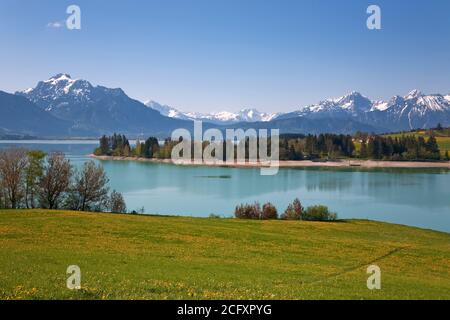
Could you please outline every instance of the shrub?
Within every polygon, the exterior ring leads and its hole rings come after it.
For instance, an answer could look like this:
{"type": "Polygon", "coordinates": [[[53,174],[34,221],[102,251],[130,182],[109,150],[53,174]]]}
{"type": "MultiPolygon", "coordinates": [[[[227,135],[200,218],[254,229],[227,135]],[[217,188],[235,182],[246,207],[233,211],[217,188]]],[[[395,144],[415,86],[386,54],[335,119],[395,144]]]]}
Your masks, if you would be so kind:
{"type": "Polygon", "coordinates": [[[319,205],[315,205],[317,206],[312,206],[307,208],[303,215],[303,220],[310,221],[335,221],[337,218],[337,214],[329,211],[328,207],[327,206],[319,205]]]}
{"type": "Polygon", "coordinates": [[[289,204],[287,208],[283,214],[282,213],[281,219],[290,220],[302,220],[304,212],[304,209],[301,204],[300,200],[297,198],[292,202],[294,203],[289,204]]]}
{"type": "Polygon", "coordinates": [[[255,202],[253,205],[247,204],[242,204],[236,207],[235,212],[235,217],[241,219],[259,219],[262,215],[261,209],[259,203],[255,202]]]}
{"type": "Polygon", "coordinates": [[[264,204],[263,206],[261,219],[268,220],[278,219],[278,213],[276,207],[269,202],[269,203],[264,204]]]}

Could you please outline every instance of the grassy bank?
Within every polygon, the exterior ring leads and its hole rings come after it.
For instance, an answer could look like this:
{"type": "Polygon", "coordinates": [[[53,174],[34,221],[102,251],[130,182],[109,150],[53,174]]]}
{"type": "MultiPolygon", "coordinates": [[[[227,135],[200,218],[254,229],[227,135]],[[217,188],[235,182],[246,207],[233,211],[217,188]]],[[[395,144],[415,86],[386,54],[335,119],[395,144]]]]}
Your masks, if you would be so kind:
{"type": "Polygon", "coordinates": [[[383,299],[404,298],[408,299],[437,298],[450,299],[450,234],[370,221],[350,221],[330,223],[275,221],[247,221],[231,219],[213,219],[119,215],[37,210],[31,211],[0,211],[0,299],[117,299],[310,299],[383,299]],[[82,290],[74,292],[66,289],[66,267],[76,264],[80,266],[82,274],[82,290]],[[366,288],[366,267],[371,264],[377,264],[382,270],[382,290],[371,291],[366,288]]]}

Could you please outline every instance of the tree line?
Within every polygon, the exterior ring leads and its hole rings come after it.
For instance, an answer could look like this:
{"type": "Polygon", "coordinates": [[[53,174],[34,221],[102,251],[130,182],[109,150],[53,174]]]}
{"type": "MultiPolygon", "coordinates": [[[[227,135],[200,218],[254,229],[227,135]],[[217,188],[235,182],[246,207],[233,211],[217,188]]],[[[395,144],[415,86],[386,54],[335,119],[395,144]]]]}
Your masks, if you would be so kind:
{"type": "Polygon", "coordinates": [[[9,208],[13,209],[24,208],[65,209],[69,210],[126,213],[126,205],[122,195],[115,190],[110,193],[108,185],[109,181],[102,166],[96,164],[92,161],[85,162],[81,169],[76,169],[62,152],[52,152],[48,154],[41,151],[16,148],[11,148],[0,151],[0,208],[9,208]]]}
{"type": "Polygon", "coordinates": [[[328,158],[333,159],[343,157],[353,157],[355,154],[355,145],[353,141],[353,137],[349,135],[325,134],[320,134],[318,135],[309,135],[305,136],[301,135],[291,135],[281,136],[279,143],[280,147],[279,151],[280,155],[280,160],[306,160],[323,159],[328,158]]]}
{"type": "Polygon", "coordinates": [[[109,136],[103,135],[100,139],[100,143],[98,148],[94,152],[95,155],[100,155],[130,157],[151,158],[166,159],[170,159],[172,148],[178,143],[170,140],[172,139],[166,139],[162,145],[161,145],[156,137],[149,137],[144,141],[136,140],[135,146],[131,146],[125,135],[113,134],[115,135],[109,136]]]}
{"type": "MultiPolygon", "coordinates": [[[[450,160],[448,150],[442,157],[435,135],[430,135],[426,140],[423,136],[405,135],[395,137],[361,133],[355,135],[331,134],[307,135],[280,135],[279,140],[279,159],[289,161],[351,158],[381,160],[416,161],[437,160],[450,160]]],[[[174,141],[167,139],[161,144],[156,137],[150,137],[142,142],[137,140],[136,145],[131,147],[128,139],[123,135],[115,135],[109,137],[103,136],[100,140],[100,146],[93,152],[98,155],[167,159],[171,157],[172,149],[180,141],[174,141]]],[[[249,159],[249,147],[251,138],[247,137],[245,140],[241,141],[234,146],[235,150],[234,154],[236,159],[238,146],[244,144],[245,158],[249,159]]],[[[226,145],[223,141],[223,158],[226,160],[226,145]]],[[[202,142],[203,150],[210,142],[202,142]]],[[[267,146],[270,151],[271,138],[269,138],[267,146]]],[[[259,140],[256,141],[259,149],[259,140]]],[[[191,147],[194,148],[194,142],[191,147]]]]}
{"type": "Polygon", "coordinates": [[[361,145],[359,154],[360,158],[364,158],[380,160],[448,160],[448,152],[442,157],[437,141],[434,135],[429,136],[427,140],[423,136],[404,135],[399,137],[383,136],[362,136],[360,141],[361,145]]]}

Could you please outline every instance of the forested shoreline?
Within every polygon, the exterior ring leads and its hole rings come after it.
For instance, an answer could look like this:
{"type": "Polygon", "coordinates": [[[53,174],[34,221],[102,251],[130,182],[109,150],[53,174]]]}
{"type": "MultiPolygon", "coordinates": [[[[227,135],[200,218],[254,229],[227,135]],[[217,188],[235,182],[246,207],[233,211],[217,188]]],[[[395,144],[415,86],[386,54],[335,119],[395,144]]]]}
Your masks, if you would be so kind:
{"type": "MultiPolygon", "coordinates": [[[[448,150],[442,154],[436,139],[433,134],[427,138],[406,134],[396,137],[359,133],[353,135],[322,134],[316,135],[280,135],[279,140],[279,161],[295,161],[310,160],[314,161],[348,159],[399,161],[450,161],[448,150]]],[[[100,139],[100,145],[93,153],[97,156],[130,157],[149,159],[170,159],[173,147],[180,142],[166,139],[161,144],[156,137],[150,137],[144,141],[137,140],[133,147],[125,135],[114,134],[110,137],[104,136],[100,139]]],[[[248,161],[250,140],[255,138],[246,138],[246,140],[235,144],[235,158],[239,144],[245,144],[245,156],[248,161]]],[[[203,151],[210,142],[202,142],[203,151]]],[[[225,143],[222,142],[225,161],[225,143]]],[[[268,150],[270,150],[270,137],[268,143],[268,150]]]]}

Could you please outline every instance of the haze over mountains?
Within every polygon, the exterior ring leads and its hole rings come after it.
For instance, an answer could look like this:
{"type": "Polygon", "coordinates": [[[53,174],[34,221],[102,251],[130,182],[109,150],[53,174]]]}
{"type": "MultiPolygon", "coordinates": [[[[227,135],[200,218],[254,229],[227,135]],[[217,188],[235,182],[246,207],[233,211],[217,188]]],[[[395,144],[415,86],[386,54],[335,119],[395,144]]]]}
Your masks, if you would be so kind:
{"type": "Polygon", "coordinates": [[[97,137],[103,134],[122,133],[131,137],[153,135],[166,138],[175,128],[186,128],[190,130],[193,124],[192,120],[203,120],[205,128],[216,127],[221,129],[230,128],[278,128],[283,133],[310,133],[314,134],[327,132],[340,133],[352,133],[356,131],[377,132],[386,132],[435,127],[439,122],[444,126],[450,126],[450,95],[432,94],[427,96],[415,89],[404,97],[396,96],[388,101],[373,101],[357,92],[353,92],[340,98],[324,100],[316,104],[302,107],[293,112],[267,114],[254,109],[247,108],[235,113],[226,111],[208,114],[192,112],[182,112],[174,108],[150,101],[145,104],[131,98],[120,88],[113,89],[100,86],[93,86],[89,81],[72,79],[68,74],[58,74],[45,81],[41,81],[33,88],[11,94],[0,91],[0,135],[10,134],[29,135],[40,137],[97,137]]]}

